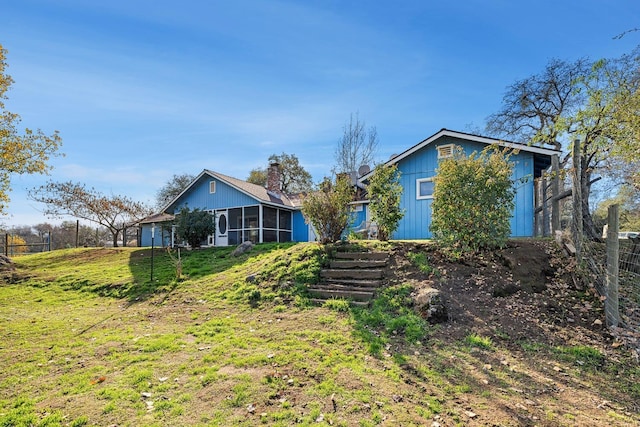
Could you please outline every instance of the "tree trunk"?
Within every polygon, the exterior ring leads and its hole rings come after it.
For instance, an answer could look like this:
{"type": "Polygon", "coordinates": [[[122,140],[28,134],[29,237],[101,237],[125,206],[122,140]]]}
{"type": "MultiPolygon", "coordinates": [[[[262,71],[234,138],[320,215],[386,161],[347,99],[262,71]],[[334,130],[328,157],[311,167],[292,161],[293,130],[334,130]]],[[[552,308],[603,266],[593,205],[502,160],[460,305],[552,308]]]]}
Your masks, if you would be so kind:
{"type": "Polygon", "coordinates": [[[118,240],[119,230],[112,230],[113,246],[114,248],[118,247],[118,240]]]}

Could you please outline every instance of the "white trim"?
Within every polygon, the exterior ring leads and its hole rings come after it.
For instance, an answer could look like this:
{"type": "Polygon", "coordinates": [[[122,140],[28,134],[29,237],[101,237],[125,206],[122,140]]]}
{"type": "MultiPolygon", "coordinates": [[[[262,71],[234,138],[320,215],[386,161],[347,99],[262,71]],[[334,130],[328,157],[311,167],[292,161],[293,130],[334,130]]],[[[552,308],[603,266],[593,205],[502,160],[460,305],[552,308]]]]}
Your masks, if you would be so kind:
{"type": "Polygon", "coordinates": [[[216,190],[216,181],[212,180],[213,181],[209,181],[209,194],[215,194],[216,190]]]}
{"type": "Polygon", "coordinates": [[[433,199],[433,193],[430,195],[425,196],[420,194],[420,184],[423,182],[434,182],[433,176],[428,178],[420,178],[416,179],[416,199],[418,200],[433,199]]]}

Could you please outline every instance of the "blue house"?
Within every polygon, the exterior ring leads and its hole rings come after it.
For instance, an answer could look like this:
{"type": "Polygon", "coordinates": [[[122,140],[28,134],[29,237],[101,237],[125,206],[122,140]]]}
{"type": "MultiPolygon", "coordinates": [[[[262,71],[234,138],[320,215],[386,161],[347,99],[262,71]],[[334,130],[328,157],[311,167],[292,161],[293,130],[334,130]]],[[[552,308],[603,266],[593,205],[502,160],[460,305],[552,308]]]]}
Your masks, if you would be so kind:
{"type": "MultiPolygon", "coordinates": [[[[184,207],[207,211],[215,216],[216,232],[203,242],[201,246],[222,246],[237,245],[245,241],[250,241],[254,243],[302,241],[312,241],[316,238],[310,225],[306,224],[301,211],[301,195],[284,194],[280,189],[279,165],[274,163],[269,166],[267,187],[263,187],[209,170],[204,170],[177,196],[163,209],[163,213],[169,217],[177,214],[184,207]]],[[[151,246],[151,227],[155,224],[156,240],[161,228],[163,243],[167,234],[171,235],[171,227],[168,221],[158,223],[147,220],[140,224],[140,246],[151,246]]],[[[170,243],[174,241],[174,237],[169,238],[170,243]]]]}
{"type": "MultiPolygon", "coordinates": [[[[488,145],[495,145],[515,150],[510,160],[515,163],[512,179],[516,184],[515,206],[511,220],[511,237],[534,237],[534,218],[535,206],[534,179],[540,177],[542,171],[550,166],[552,156],[560,154],[556,150],[526,145],[444,129],[388,160],[385,165],[396,165],[401,174],[400,182],[404,190],[401,199],[401,206],[406,212],[397,230],[390,238],[395,239],[427,239],[432,237],[430,229],[434,186],[433,179],[437,172],[439,160],[453,155],[455,146],[460,146],[467,155],[475,151],[480,152],[488,145]]],[[[367,204],[365,203],[359,216],[369,219],[367,204]]],[[[360,182],[366,182],[372,172],[360,177],[360,182]]]]}

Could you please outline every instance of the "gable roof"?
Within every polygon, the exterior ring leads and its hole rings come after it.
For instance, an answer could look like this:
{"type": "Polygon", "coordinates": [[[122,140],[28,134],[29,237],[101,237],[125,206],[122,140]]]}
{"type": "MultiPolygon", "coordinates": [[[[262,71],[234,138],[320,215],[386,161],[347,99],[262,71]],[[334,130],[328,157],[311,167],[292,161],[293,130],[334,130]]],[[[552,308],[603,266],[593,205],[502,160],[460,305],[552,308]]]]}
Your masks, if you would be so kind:
{"type": "MultiPolygon", "coordinates": [[[[497,145],[503,147],[521,151],[530,152],[536,155],[549,158],[553,155],[561,154],[559,150],[552,149],[524,144],[488,137],[471,134],[447,129],[444,128],[398,155],[394,156],[384,163],[386,165],[392,165],[409,156],[430,144],[444,137],[452,137],[469,141],[490,145],[497,145]]],[[[361,182],[367,179],[372,175],[372,171],[360,178],[361,182]]]]}
{"type": "Polygon", "coordinates": [[[291,200],[289,196],[284,194],[278,194],[268,190],[264,187],[222,174],[205,168],[186,188],[166,205],[161,212],[165,212],[173,205],[199,181],[202,177],[206,175],[225,183],[244,194],[262,203],[280,207],[297,208],[298,204],[291,200]]]}

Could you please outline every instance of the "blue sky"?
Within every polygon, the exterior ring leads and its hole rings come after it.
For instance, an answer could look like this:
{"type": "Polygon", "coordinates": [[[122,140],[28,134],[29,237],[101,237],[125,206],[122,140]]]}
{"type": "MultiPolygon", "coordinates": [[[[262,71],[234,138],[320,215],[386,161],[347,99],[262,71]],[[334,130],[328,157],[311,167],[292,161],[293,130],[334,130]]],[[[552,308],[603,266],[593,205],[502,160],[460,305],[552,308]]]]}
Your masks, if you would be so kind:
{"type": "Polygon", "coordinates": [[[334,165],[334,151],[351,112],[379,130],[379,161],[404,150],[444,127],[462,131],[484,127],[485,117],[498,110],[507,85],[542,70],[550,58],[564,59],[617,57],[640,44],[640,31],[614,41],[613,36],[640,26],[640,4],[637,0],[581,1],[560,0],[527,2],[510,0],[408,1],[281,1],[259,0],[209,1],[121,0],[99,1],[73,0],[6,0],[0,14],[0,42],[8,52],[8,72],[15,81],[5,107],[23,116],[22,126],[61,132],[65,157],[52,159],[52,176],[14,176],[8,215],[0,220],[5,225],[34,224],[48,220],[40,213],[42,206],[26,199],[26,191],[49,180],[82,182],[102,192],[124,195],[153,204],[155,193],[175,172],[196,174],[207,168],[245,180],[252,168],[265,167],[270,154],[293,153],[318,182],[334,165]]]}

